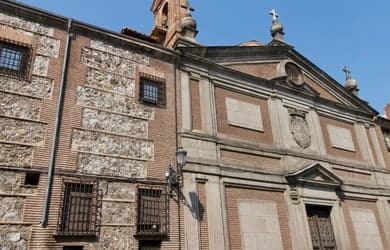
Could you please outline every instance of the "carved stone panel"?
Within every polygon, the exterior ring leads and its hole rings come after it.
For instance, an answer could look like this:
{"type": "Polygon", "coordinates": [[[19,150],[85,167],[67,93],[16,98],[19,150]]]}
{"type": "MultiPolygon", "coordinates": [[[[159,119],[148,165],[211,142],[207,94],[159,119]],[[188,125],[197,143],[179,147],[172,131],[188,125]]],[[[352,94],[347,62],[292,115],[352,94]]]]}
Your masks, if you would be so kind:
{"type": "Polygon", "coordinates": [[[330,140],[332,147],[346,150],[351,151],[356,151],[352,136],[351,130],[344,128],[331,125],[327,125],[327,129],[329,134],[330,140]]]}
{"type": "Polygon", "coordinates": [[[292,134],[294,139],[299,146],[304,149],[308,148],[311,144],[311,137],[309,128],[306,120],[305,113],[301,111],[294,109],[289,109],[290,117],[290,130],[292,134]]]}

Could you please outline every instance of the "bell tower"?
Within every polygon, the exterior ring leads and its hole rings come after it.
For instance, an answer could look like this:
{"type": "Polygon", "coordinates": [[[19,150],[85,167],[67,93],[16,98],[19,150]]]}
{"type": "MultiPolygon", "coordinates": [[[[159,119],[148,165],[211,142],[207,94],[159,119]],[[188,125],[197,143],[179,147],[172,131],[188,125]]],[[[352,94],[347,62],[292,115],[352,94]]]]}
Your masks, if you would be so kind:
{"type": "Polygon", "coordinates": [[[197,33],[196,27],[197,25],[195,19],[191,15],[191,11],[193,11],[187,0],[154,0],[151,9],[154,15],[154,24],[151,36],[157,40],[159,44],[163,45],[163,46],[172,48],[180,44],[188,46],[198,46],[197,42],[194,39],[197,33]]]}

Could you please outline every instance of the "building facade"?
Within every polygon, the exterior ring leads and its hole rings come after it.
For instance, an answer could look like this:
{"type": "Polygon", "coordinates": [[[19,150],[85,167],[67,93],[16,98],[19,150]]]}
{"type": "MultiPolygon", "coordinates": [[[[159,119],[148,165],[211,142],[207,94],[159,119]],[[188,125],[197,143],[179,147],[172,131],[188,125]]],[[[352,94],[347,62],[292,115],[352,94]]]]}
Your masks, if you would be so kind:
{"type": "Polygon", "coordinates": [[[155,17],[153,31],[149,37],[127,28],[117,33],[10,1],[4,0],[0,3],[0,249],[281,249],[390,249],[390,122],[358,97],[357,83],[346,68],[346,84],[342,86],[283,40],[283,28],[274,10],[271,28],[272,40],[266,44],[251,40],[238,46],[210,47],[200,45],[195,39],[197,28],[187,1],[173,0],[154,0],[151,9],[155,17]],[[169,164],[176,161],[175,153],[180,146],[187,150],[187,160],[179,179],[180,187],[171,193],[165,174],[169,164]]]}

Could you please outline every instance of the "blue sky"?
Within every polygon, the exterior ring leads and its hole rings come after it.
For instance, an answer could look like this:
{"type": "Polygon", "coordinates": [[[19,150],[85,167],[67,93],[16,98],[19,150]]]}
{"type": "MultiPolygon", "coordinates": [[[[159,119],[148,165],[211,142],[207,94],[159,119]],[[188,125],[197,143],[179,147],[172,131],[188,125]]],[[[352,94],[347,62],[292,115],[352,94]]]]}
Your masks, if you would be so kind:
{"type": "MultiPolygon", "coordinates": [[[[294,46],[302,54],[325,71],[336,80],[343,84],[345,79],[342,69],[345,64],[352,70],[352,75],[358,82],[360,90],[359,96],[382,114],[386,104],[390,102],[390,81],[388,73],[390,72],[390,51],[386,47],[390,37],[390,16],[388,12],[390,8],[390,1],[386,0],[363,1],[351,0],[334,0],[324,1],[302,0],[295,1],[283,0],[247,0],[243,1],[209,0],[189,0],[196,10],[193,14],[197,21],[199,33],[196,40],[205,45],[235,45],[248,40],[258,40],[266,43],[270,40],[269,27],[272,19],[268,14],[269,10],[275,8],[279,14],[286,33],[285,40],[294,46]]],[[[20,2],[118,32],[122,27],[126,26],[146,34],[150,33],[153,22],[153,17],[150,11],[151,0],[24,0],[20,2]]]]}

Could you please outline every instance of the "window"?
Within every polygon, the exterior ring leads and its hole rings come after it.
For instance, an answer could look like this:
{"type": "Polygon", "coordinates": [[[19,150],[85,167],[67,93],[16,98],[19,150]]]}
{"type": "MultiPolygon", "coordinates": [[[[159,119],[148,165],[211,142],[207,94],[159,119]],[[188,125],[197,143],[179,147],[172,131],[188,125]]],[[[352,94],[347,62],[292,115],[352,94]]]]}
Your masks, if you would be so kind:
{"type": "Polygon", "coordinates": [[[97,181],[86,181],[73,182],[64,182],[63,187],[63,201],[61,215],[59,218],[59,222],[58,235],[84,236],[92,236],[96,235],[98,228],[97,217],[100,201],[97,189],[97,181]]]}
{"type": "Polygon", "coordinates": [[[41,173],[33,172],[26,172],[25,177],[24,185],[33,186],[37,186],[39,184],[40,174],[41,173]]]}
{"type": "Polygon", "coordinates": [[[155,77],[149,76],[147,77],[141,76],[140,81],[140,101],[146,104],[152,105],[160,107],[164,107],[166,105],[165,90],[165,83],[164,79],[159,79],[155,77]]]}
{"type": "Polygon", "coordinates": [[[31,53],[31,47],[25,44],[18,43],[14,43],[10,41],[6,40],[0,40],[0,73],[8,75],[26,78],[28,76],[31,53]]]}
{"type": "Polygon", "coordinates": [[[156,238],[162,238],[167,237],[168,233],[168,198],[167,194],[160,189],[150,187],[148,188],[142,188],[138,189],[138,208],[137,231],[137,237],[156,238]]]}

